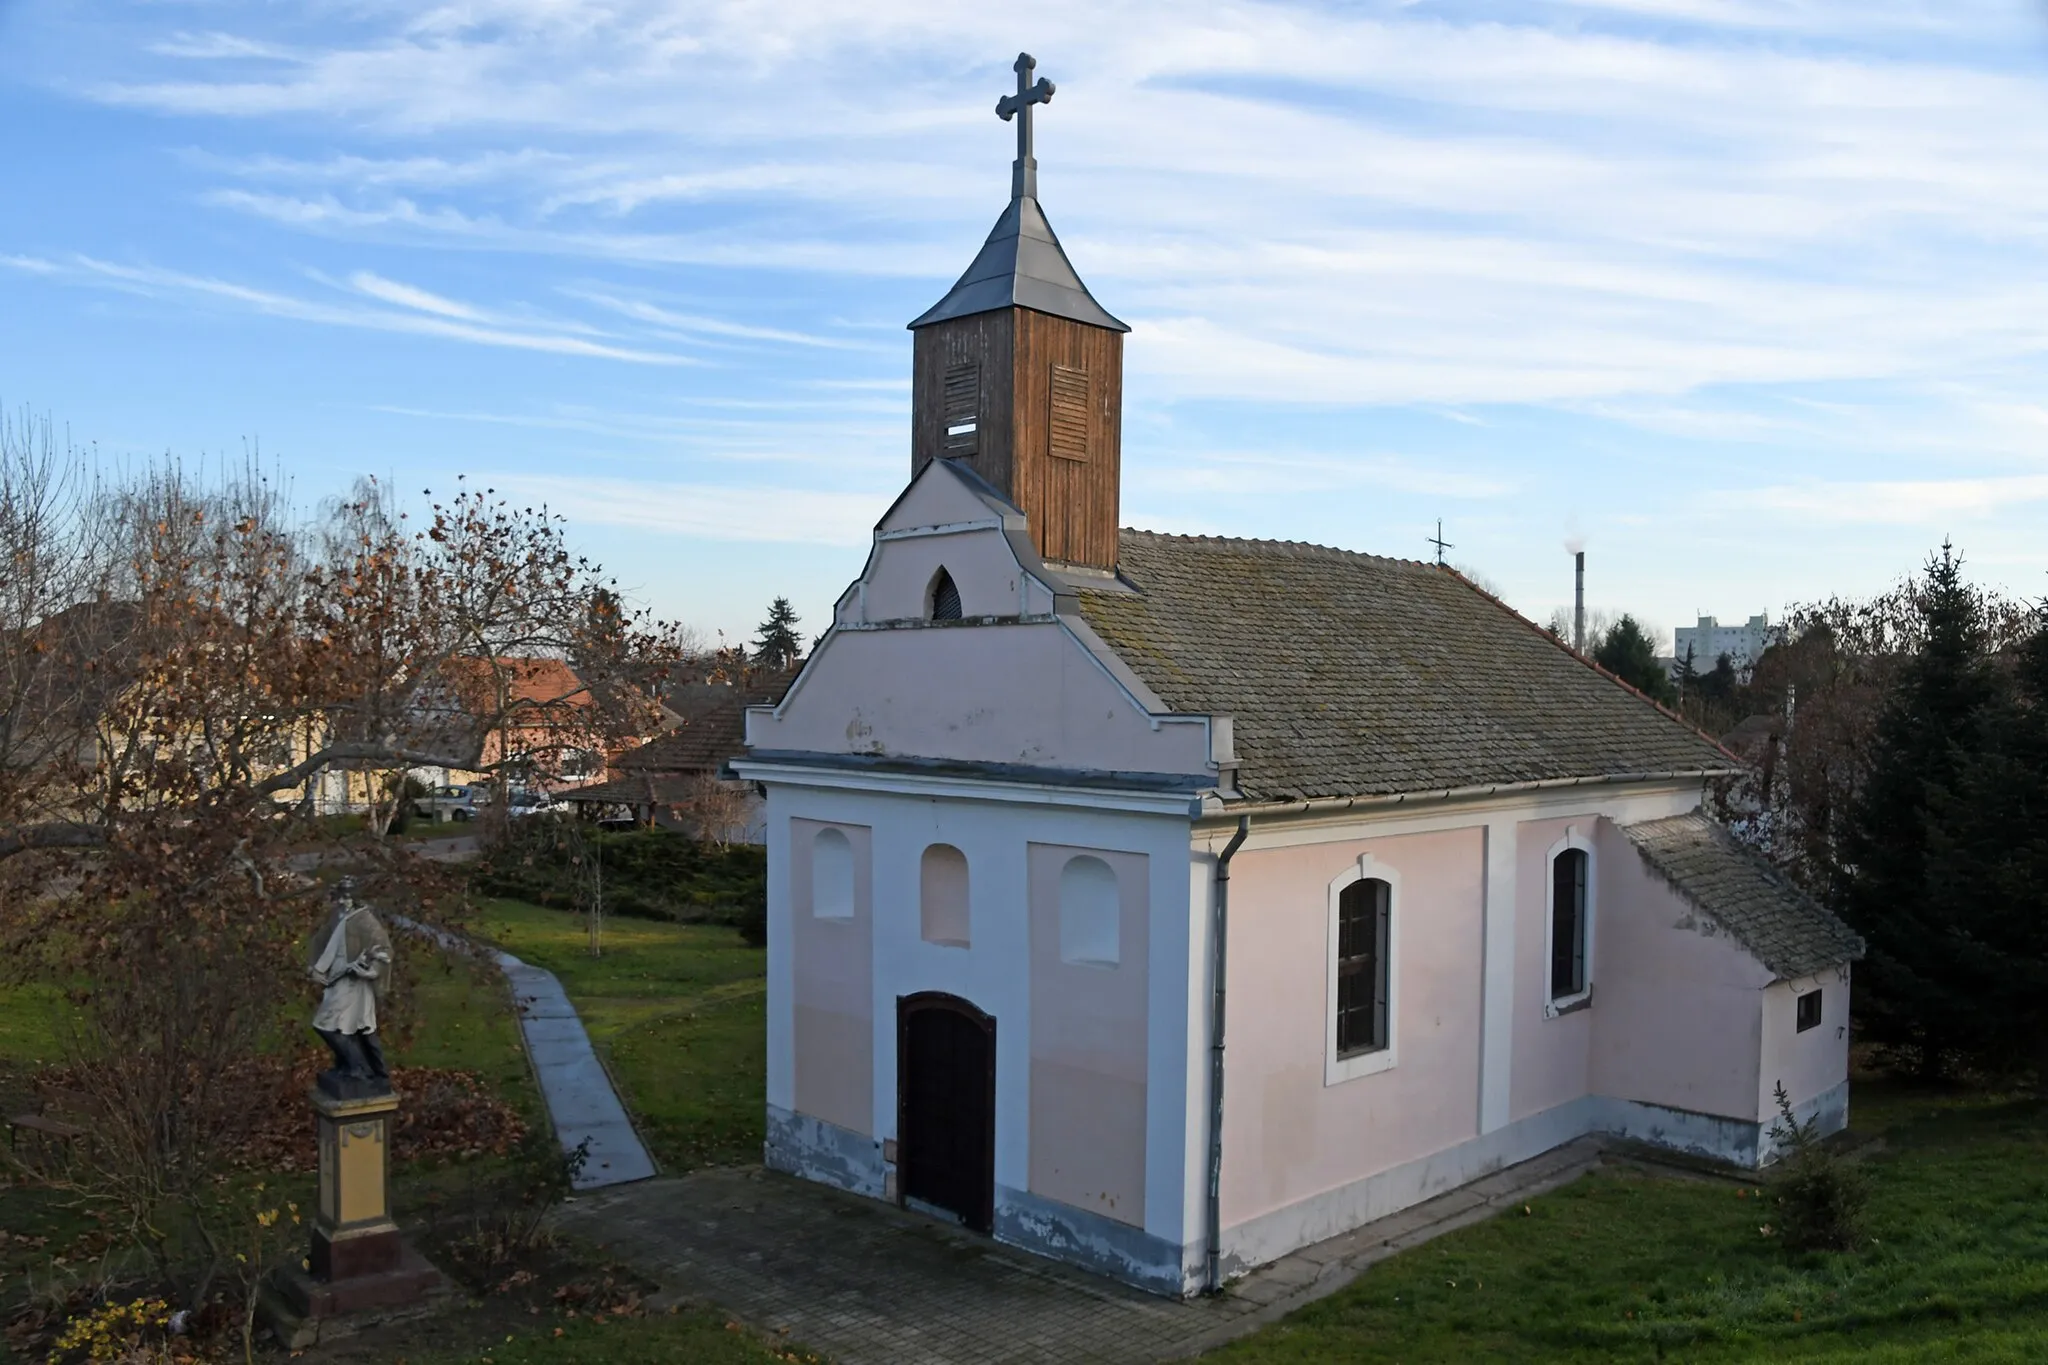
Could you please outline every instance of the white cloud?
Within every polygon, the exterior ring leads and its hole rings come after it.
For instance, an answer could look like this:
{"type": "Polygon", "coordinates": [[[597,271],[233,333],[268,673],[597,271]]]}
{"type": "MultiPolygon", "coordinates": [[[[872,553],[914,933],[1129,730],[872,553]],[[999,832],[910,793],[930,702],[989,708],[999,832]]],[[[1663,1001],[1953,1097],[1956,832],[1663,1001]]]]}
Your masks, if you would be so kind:
{"type": "Polygon", "coordinates": [[[1781,485],[1721,495],[1737,505],[1745,504],[1807,520],[1829,523],[1913,526],[1943,529],[1957,519],[1985,519],[2015,505],[2048,501],[2048,474],[1987,478],[1907,481],[1839,482],[1781,485]]]}
{"type": "Polygon", "coordinates": [[[472,307],[411,285],[385,279],[367,271],[358,271],[349,278],[350,285],[360,292],[374,298],[403,307],[447,317],[471,321],[482,321],[484,316],[472,307]]]}
{"type": "MultiPolygon", "coordinates": [[[[153,297],[210,299],[235,304],[264,315],[335,326],[427,335],[487,346],[656,365],[689,365],[698,363],[689,357],[607,344],[580,337],[477,324],[452,316],[335,306],[217,278],[148,266],[128,266],[76,254],[63,262],[23,257],[0,258],[13,268],[79,283],[101,285],[153,297]]],[[[393,295],[434,296],[392,285],[393,295]]],[[[436,299],[443,307],[460,309],[461,305],[436,299]]],[[[419,308],[417,298],[407,306],[419,308]]]]}
{"type": "Polygon", "coordinates": [[[753,486],[645,482],[598,478],[567,478],[515,473],[488,476],[494,486],[542,501],[577,524],[653,529],[676,535],[731,542],[851,546],[867,544],[892,495],[753,486]]]}

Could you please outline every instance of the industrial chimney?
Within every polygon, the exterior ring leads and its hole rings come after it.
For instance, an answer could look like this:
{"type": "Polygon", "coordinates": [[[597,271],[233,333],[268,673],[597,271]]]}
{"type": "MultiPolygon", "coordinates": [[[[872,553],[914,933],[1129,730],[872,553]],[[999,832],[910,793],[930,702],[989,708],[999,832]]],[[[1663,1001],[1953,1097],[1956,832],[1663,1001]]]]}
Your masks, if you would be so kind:
{"type": "Polygon", "coordinates": [[[1585,551],[1575,551],[1575,601],[1573,623],[1573,646],[1576,651],[1583,654],[1586,648],[1585,633],[1585,551]]]}

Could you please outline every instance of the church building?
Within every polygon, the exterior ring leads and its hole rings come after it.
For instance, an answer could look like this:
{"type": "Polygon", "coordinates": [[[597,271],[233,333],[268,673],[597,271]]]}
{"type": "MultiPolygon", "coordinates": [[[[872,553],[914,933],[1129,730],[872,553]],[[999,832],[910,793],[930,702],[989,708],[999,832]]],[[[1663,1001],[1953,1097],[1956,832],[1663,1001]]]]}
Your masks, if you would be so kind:
{"type": "Polygon", "coordinates": [[[1737,767],[1731,755],[1447,567],[1307,544],[1119,529],[1121,367],[1127,329],[1084,286],[1040,207],[1030,124],[1054,89],[1020,56],[1017,89],[997,110],[1020,125],[1010,202],[959,283],[914,322],[910,474],[816,650],[778,705],[749,710],[746,751],[729,768],[764,792],[768,867],[768,1165],[901,1205],[1167,1295],[1188,1294],[1587,1134],[1614,1135],[1752,1168],[1773,1158],[1774,1087],[1828,1131],[1846,1122],[1850,966],[1860,940],[1736,843],[1701,808],[1707,784],[1737,767]]]}

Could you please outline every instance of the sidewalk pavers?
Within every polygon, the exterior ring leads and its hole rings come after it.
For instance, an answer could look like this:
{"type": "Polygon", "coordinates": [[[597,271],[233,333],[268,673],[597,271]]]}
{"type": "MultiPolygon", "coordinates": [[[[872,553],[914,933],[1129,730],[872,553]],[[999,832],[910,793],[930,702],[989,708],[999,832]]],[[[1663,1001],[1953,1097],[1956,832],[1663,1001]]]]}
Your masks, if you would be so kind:
{"type": "Polygon", "coordinates": [[[1181,1359],[1218,1346],[1342,1288],[1378,1260],[1566,1183],[1599,1164],[1600,1144],[1587,1138],[1468,1186],[1279,1260],[1235,1282],[1219,1297],[1179,1301],[1151,1296],[895,1207],[757,1168],[707,1170],[577,1197],[558,1214],[561,1229],[597,1243],[659,1285],[664,1299],[716,1307],[751,1325],[827,1354],[837,1365],[1027,1365],[1037,1362],[1145,1362],[1181,1359]]]}

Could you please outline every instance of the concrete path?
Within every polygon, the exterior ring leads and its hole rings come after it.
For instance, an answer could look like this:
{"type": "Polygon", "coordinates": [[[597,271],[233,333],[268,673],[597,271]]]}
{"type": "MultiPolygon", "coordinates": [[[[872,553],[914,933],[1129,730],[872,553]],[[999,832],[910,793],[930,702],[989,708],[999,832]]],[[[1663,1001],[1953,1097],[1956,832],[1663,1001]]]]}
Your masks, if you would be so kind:
{"type": "Polygon", "coordinates": [[[890,1206],[755,1168],[709,1170],[576,1198],[557,1214],[560,1228],[598,1243],[660,1285],[664,1301],[702,1302],[826,1355],[837,1365],[1050,1365],[1067,1362],[1147,1362],[1182,1359],[1216,1347],[1344,1287],[1375,1262],[1571,1181],[1600,1163],[1600,1144],[1588,1138],[1287,1258],[1239,1280],[1221,1297],[1180,1302],[1146,1295],[890,1206]]]}
{"type": "Polygon", "coordinates": [[[649,1179],[657,1171],[596,1055],[581,1021],[556,976],[503,951],[492,954],[511,985],[526,1043],[555,1132],[566,1153],[587,1142],[587,1158],[572,1183],[579,1191],[649,1179]]]}

